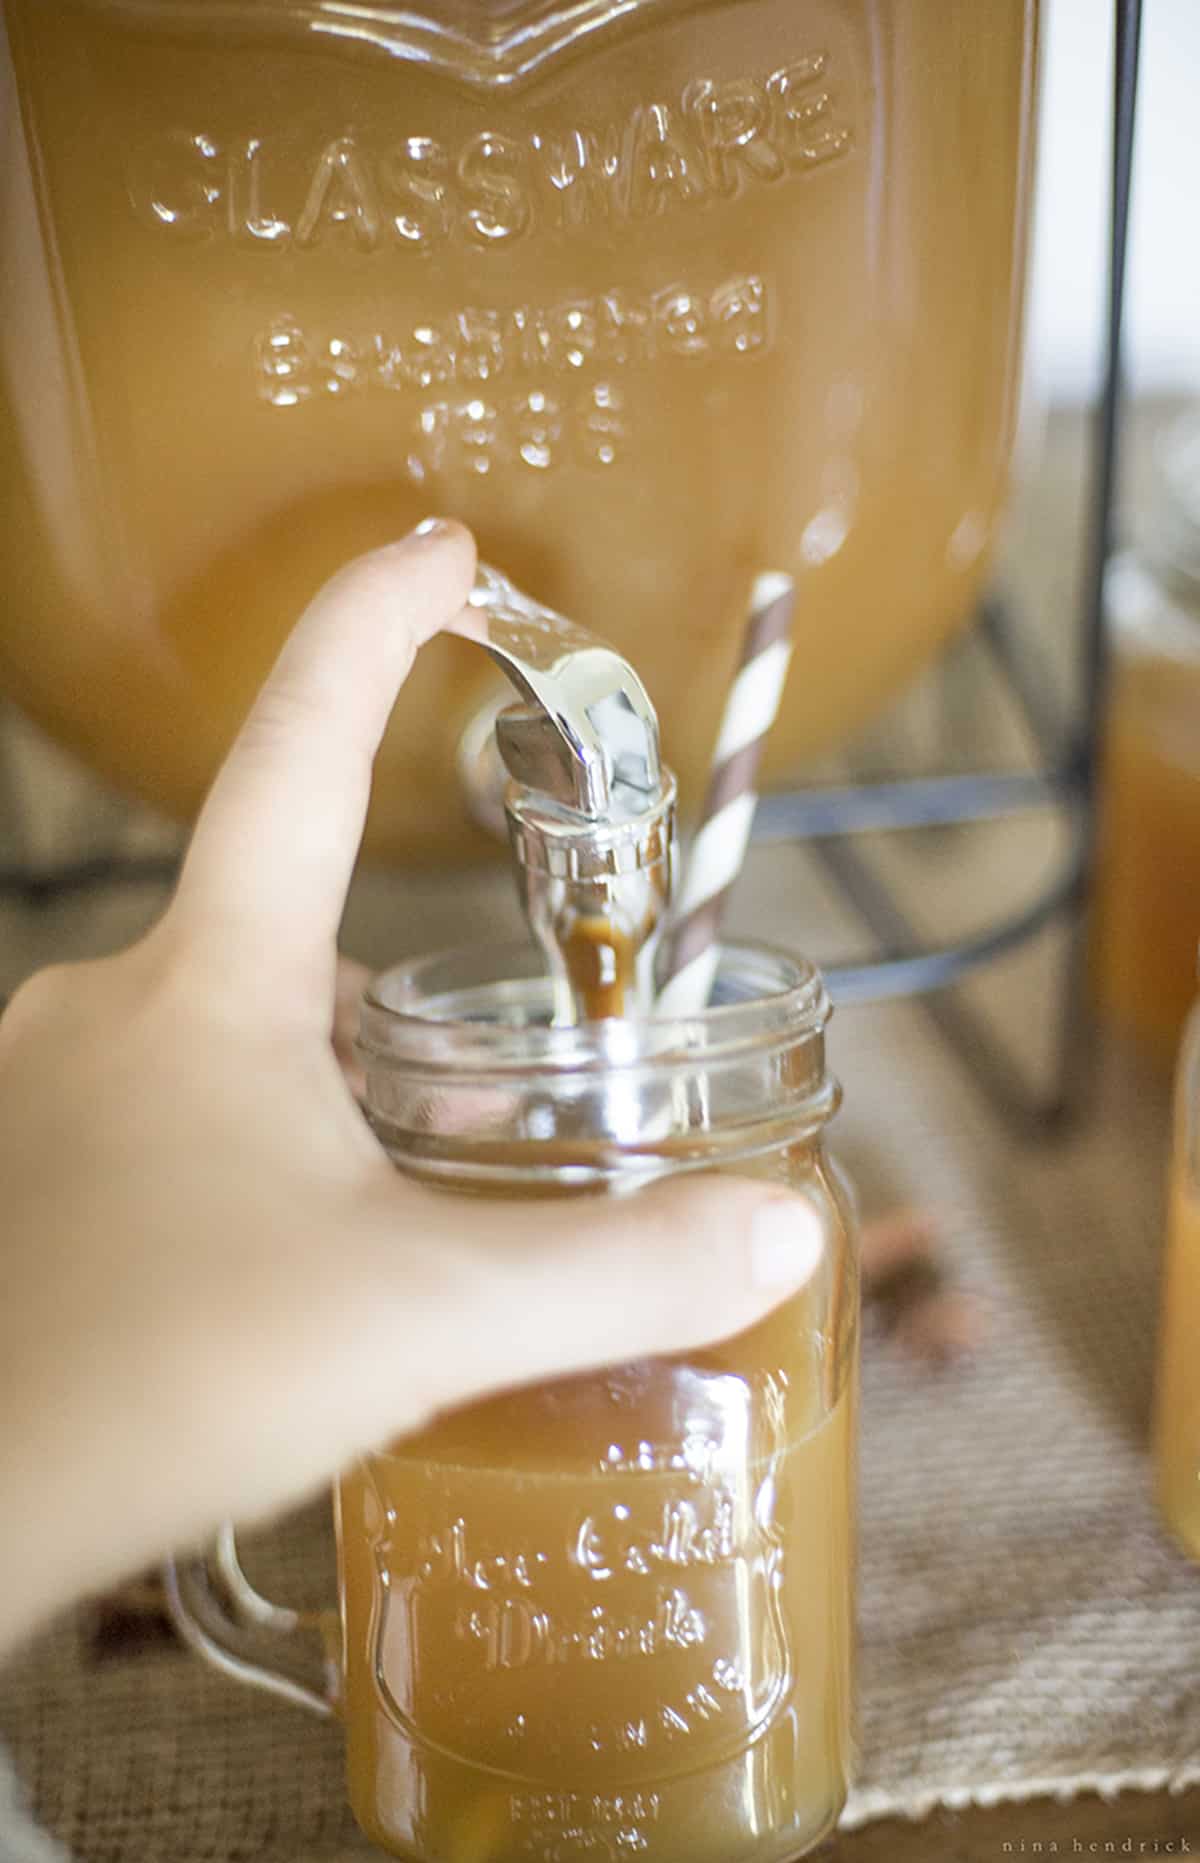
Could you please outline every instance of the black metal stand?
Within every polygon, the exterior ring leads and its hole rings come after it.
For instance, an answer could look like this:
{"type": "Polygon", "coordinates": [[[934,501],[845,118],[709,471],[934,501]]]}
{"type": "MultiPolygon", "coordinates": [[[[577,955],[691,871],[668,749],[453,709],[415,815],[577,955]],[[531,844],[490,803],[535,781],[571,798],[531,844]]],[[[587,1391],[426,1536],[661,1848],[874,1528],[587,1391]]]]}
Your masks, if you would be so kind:
{"type": "Polygon", "coordinates": [[[835,1000],[854,1001],[923,993],[929,1015],[954,1047],[969,1058],[973,1073],[1011,1117],[1046,1133],[1079,1111],[1092,1070],[1093,1030],[1083,996],[1085,919],[1095,850],[1097,787],[1109,667],[1104,608],[1104,576],[1112,549],[1122,383],[1122,331],[1142,7],[1141,0],[1116,0],[1110,235],[1104,376],[1095,416],[1087,561],[1079,622],[1078,709],[1073,717],[1057,716],[1002,603],[984,602],[978,620],[982,636],[1038,750],[1039,771],[957,774],[773,795],[761,801],[754,830],[758,839],[811,841],[833,883],[880,944],[881,956],[867,963],[825,965],[825,973],[835,1000]],[[1056,810],[1068,828],[1068,847],[1057,871],[1032,898],[973,938],[935,947],[922,941],[885,882],[851,838],[867,832],[977,823],[1044,808],[1056,810]],[[1054,1078],[1048,1092],[1031,1083],[1007,1046],[959,996],[942,993],[970,972],[1019,946],[1056,921],[1067,926],[1054,1078]]]}
{"type": "Polygon", "coordinates": [[[49,905],[72,893],[109,885],[162,884],[172,882],[179,870],[180,858],[167,855],[125,856],[100,854],[46,868],[20,863],[0,866],[0,896],[16,897],[24,904],[37,907],[49,905]]]}
{"type": "MultiPolygon", "coordinates": [[[[1112,544],[1121,397],[1121,342],[1141,25],[1142,0],[1115,0],[1115,70],[1106,345],[1103,385],[1095,414],[1087,564],[1079,624],[1078,708],[1073,717],[1057,715],[1002,602],[983,603],[976,626],[1035,743],[1041,768],[1034,772],[947,774],[765,796],[758,805],[755,839],[811,842],[840,893],[879,942],[881,956],[868,962],[825,966],[832,994],[845,1002],[921,993],[935,1023],[1009,1115],[1046,1133],[1079,1108],[1090,1071],[1091,1032],[1082,992],[1082,945],[1095,842],[1095,803],[1108,669],[1103,582],[1112,544]],[[923,941],[854,837],[865,833],[979,823],[1049,808],[1067,823],[1069,845],[1057,871],[1030,899],[974,937],[937,947],[923,941]],[[1055,1076],[1049,1093],[1036,1088],[992,1029],[948,987],[1059,921],[1067,927],[1055,1076]]],[[[38,905],[96,884],[160,881],[176,871],[170,858],[95,857],[44,871],[22,865],[0,866],[0,891],[38,905]]]]}

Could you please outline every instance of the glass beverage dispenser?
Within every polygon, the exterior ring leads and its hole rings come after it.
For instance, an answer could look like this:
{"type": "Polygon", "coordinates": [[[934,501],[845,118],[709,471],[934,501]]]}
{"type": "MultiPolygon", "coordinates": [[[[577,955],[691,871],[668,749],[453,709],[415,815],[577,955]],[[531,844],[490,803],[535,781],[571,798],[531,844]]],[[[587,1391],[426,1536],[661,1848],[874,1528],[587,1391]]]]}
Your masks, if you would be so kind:
{"type": "MultiPolygon", "coordinates": [[[[696,800],[755,573],[769,564],[798,577],[798,651],[767,780],[851,730],[972,609],[997,523],[1012,437],[1029,203],[1037,0],[443,0],[400,7],[366,0],[7,0],[0,229],[0,518],[11,541],[0,625],[0,686],[107,776],[184,816],[194,808],[283,634],[333,569],[435,509],[462,517],[512,578],[631,654],[654,694],[686,802],[696,800]]],[[[398,707],[380,765],[369,844],[391,859],[461,858],[476,836],[454,769],[456,748],[489,676],[459,642],[424,653],[398,707]]]]}

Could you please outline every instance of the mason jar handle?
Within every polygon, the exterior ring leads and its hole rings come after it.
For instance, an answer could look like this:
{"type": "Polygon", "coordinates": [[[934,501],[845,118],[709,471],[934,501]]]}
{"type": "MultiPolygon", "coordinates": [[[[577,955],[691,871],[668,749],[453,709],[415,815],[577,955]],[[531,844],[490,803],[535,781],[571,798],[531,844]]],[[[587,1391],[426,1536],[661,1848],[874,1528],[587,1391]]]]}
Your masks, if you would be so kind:
{"type": "Polygon", "coordinates": [[[242,1569],[233,1523],[224,1523],[207,1549],[167,1560],[162,1573],[168,1613],[178,1634],[207,1664],[228,1678],[263,1691],[326,1719],[340,1712],[340,1625],[336,1610],[302,1612],[274,1604],[255,1589],[242,1569]],[[274,1637],[297,1652],[302,1638],[312,1643],[307,1663],[300,1657],[288,1668],[274,1668],[260,1660],[262,1637],[274,1637]]]}

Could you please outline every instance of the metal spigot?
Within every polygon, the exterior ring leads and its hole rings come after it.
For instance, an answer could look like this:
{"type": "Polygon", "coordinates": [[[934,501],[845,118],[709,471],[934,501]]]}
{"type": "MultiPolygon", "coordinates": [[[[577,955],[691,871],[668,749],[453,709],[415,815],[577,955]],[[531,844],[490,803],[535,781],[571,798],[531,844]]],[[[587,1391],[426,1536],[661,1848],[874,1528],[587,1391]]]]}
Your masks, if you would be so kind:
{"type": "Polygon", "coordinates": [[[545,953],[554,986],[555,1021],[564,1022],[647,1011],[651,997],[653,950],[670,898],[674,840],[675,780],[660,762],[656,712],[640,679],[626,660],[602,640],[522,593],[494,568],[482,565],[469,602],[470,620],[458,630],[483,645],[519,692],[521,701],[496,717],[496,741],[509,778],[505,809],[523,906],[532,931],[545,953]]]}

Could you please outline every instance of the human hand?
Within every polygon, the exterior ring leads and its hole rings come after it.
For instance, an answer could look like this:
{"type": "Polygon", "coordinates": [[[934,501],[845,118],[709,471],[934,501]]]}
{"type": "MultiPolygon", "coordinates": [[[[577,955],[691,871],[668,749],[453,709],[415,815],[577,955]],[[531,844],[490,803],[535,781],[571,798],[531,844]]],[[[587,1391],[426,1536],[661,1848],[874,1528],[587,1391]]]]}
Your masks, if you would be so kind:
{"type": "Polygon", "coordinates": [[[312,1491],[359,1452],[493,1388],[699,1343],[742,1330],[809,1276],[820,1248],[819,1220],[808,1203],[766,1183],[727,1178],[669,1184],[618,1203],[586,1198],[573,1210],[569,1250],[554,1203],[486,1205],[428,1191],[397,1175],[363,1120],[335,1057],[336,934],[365,816],[373,754],[418,645],[458,615],[472,582],[475,551],[465,530],[444,524],[350,564],[317,596],[286,645],[204,806],[174,900],[149,936],[117,957],[42,972],[21,989],[0,1021],[0,1169],[6,1223],[0,1289],[0,1646],[81,1591],[99,1587],[232,1517],[259,1518],[312,1491]]]}

